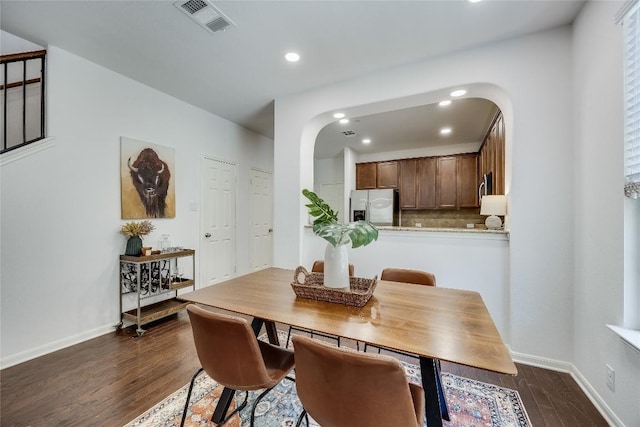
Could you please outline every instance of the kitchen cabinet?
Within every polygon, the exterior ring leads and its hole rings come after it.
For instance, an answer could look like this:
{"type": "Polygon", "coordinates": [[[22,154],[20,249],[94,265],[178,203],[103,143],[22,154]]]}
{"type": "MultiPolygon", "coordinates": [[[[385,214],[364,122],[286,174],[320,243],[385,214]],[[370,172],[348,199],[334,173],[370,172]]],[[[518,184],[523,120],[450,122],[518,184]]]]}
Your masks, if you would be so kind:
{"type": "Polygon", "coordinates": [[[399,163],[399,199],[400,209],[411,209],[417,207],[416,198],[417,200],[417,186],[418,182],[417,175],[417,167],[418,159],[408,159],[397,162],[399,163]]]}
{"type": "Polygon", "coordinates": [[[457,156],[457,187],[457,208],[474,208],[479,206],[478,193],[478,156],[475,154],[457,156]]]}
{"type": "Polygon", "coordinates": [[[371,163],[360,163],[356,164],[356,189],[377,189],[377,163],[373,162],[371,163]]]}
{"type": "Polygon", "coordinates": [[[437,160],[436,203],[438,208],[452,209],[457,208],[457,156],[446,156],[444,157],[438,157],[437,160]]]}
{"type": "Polygon", "coordinates": [[[379,189],[398,188],[398,161],[386,161],[377,163],[377,188],[379,189]]]}
{"type": "Polygon", "coordinates": [[[153,321],[173,314],[185,308],[189,304],[176,298],[178,290],[189,287],[195,291],[195,250],[185,249],[180,251],[146,256],[138,256],[120,255],[120,304],[121,320],[118,326],[122,327],[124,319],[137,324],[137,335],[142,336],[145,331],[141,326],[153,321]],[[127,294],[135,295],[136,308],[128,310],[124,306],[124,300],[128,299],[127,294]],[[181,259],[186,259],[183,265],[181,259]],[[172,296],[168,300],[165,296],[172,296]]]}
{"type": "Polygon", "coordinates": [[[436,190],[437,172],[437,158],[433,157],[429,158],[422,158],[417,160],[417,172],[416,179],[417,183],[416,188],[416,208],[421,209],[435,209],[437,206],[436,190]]]}
{"type": "Polygon", "coordinates": [[[505,134],[504,119],[501,113],[498,113],[484,140],[479,153],[479,177],[492,171],[493,179],[493,194],[505,194],[505,134]]]}

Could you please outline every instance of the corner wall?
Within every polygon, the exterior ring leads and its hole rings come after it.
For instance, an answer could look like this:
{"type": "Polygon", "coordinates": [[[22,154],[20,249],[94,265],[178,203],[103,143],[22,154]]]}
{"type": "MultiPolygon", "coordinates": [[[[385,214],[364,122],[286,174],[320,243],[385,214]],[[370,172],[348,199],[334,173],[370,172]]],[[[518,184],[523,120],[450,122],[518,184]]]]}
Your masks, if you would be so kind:
{"type": "Polygon", "coordinates": [[[0,304],[1,363],[5,367],[113,330],[119,319],[118,256],[123,253],[126,239],[117,232],[125,221],[120,219],[120,137],[124,136],[175,148],[176,194],[176,218],[152,220],[157,230],[143,241],[156,248],[161,234],[170,234],[171,243],[199,250],[200,159],[204,155],[236,163],[238,172],[237,195],[237,274],[249,272],[249,245],[248,226],[250,221],[249,172],[251,167],[273,171],[273,141],[53,46],[48,46],[48,135],[54,138],[52,147],[1,167],[1,271],[0,304]],[[191,200],[198,208],[197,212],[190,209],[191,200]]]}
{"type": "MultiPolygon", "coordinates": [[[[410,106],[406,104],[444,97],[453,87],[482,85],[493,87],[481,96],[493,101],[503,111],[507,125],[507,190],[510,194],[511,233],[509,263],[508,303],[500,309],[509,311],[511,333],[503,338],[515,351],[568,362],[573,359],[573,197],[573,160],[571,100],[571,31],[569,26],[491,45],[382,72],[275,101],[275,229],[274,244],[275,266],[294,267],[309,256],[301,242],[305,215],[300,189],[312,184],[311,170],[313,145],[317,131],[329,121],[332,111],[349,109],[364,114],[410,106]],[[551,202],[556,208],[554,212],[540,211],[539,205],[551,202]],[[279,168],[283,165],[299,164],[298,168],[279,168]]],[[[382,266],[369,266],[365,270],[378,269],[382,266]]]]}
{"type": "Polygon", "coordinates": [[[575,294],[574,299],[575,321],[574,345],[575,349],[574,365],[591,387],[589,392],[603,400],[620,422],[627,426],[640,426],[640,352],[635,351],[604,325],[609,324],[622,325],[623,319],[624,220],[623,169],[623,56],[622,27],[615,24],[614,17],[624,2],[587,2],[573,28],[573,69],[575,133],[575,192],[576,196],[575,239],[575,294]],[[615,393],[606,387],[606,363],[615,369],[615,393]]]}

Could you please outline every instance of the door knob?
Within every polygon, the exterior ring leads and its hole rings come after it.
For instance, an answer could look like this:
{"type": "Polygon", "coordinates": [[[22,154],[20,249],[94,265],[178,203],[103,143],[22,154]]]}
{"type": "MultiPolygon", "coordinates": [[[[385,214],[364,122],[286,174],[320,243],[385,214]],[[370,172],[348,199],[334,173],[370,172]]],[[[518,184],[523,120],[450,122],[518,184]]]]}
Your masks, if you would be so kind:
{"type": "Polygon", "coordinates": [[[268,229],[268,232],[271,233],[273,232],[273,229],[268,229]]]}
{"type": "Polygon", "coordinates": [[[207,238],[211,237],[211,234],[210,233],[206,233],[205,236],[207,238]]]}

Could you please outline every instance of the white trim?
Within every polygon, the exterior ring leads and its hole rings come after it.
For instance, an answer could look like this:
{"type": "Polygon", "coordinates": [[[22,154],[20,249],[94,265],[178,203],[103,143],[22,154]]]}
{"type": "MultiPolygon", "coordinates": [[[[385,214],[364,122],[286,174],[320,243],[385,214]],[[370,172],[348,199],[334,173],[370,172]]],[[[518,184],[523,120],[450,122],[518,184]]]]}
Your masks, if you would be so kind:
{"type": "Polygon", "coordinates": [[[110,324],[87,331],[83,333],[72,336],[41,346],[29,349],[29,350],[8,356],[0,360],[0,369],[4,369],[51,353],[89,340],[109,333],[113,333],[116,326],[110,324]]]}
{"type": "Polygon", "coordinates": [[[608,328],[621,337],[621,339],[633,349],[640,354],[640,331],[632,329],[625,328],[613,325],[606,325],[608,328]]]}
{"type": "Polygon", "coordinates": [[[5,153],[0,156],[0,166],[3,166],[19,159],[26,157],[44,150],[49,148],[53,146],[54,137],[47,137],[42,139],[24,146],[11,151],[5,153]]]}
{"type": "Polygon", "coordinates": [[[610,426],[617,427],[625,427],[623,423],[600,396],[578,369],[571,363],[515,352],[511,351],[511,355],[515,362],[537,367],[570,374],[587,397],[605,419],[610,426]]]}
{"type": "Polygon", "coordinates": [[[622,22],[624,18],[629,11],[638,1],[639,0],[628,0],[618,11],[615,16],[615,23],[618,24],[622,24],[622,22]]]}

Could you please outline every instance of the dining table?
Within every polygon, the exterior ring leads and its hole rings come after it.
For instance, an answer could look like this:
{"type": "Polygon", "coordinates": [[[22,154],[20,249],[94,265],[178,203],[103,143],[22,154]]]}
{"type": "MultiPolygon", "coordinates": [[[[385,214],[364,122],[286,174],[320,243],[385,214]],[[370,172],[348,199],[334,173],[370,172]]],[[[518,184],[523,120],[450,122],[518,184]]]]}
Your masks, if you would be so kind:
{"type": "MultiPolygon", "coordinates": [[[[372,296],[364,306],[360,307],[296,296],[293,287],[295,270],[279,268],[266,268],[177,296],[182,300],[252,317],[252,327],[257,335],[264,325],[270,342],[279,346],[275,323],[288,325],[414,355],[419,358],[422,385],[425,393],[425,414],[428,427],[441,427],[443,420],[450,420],[440,377],[440,360],[505,374],[517,375],[517,369],[479,293],[473,291],[378,280],[372,296]]],[[[213,421],[217,423],[224,419],[234,394],[233,390],[225,389],[214,412],[213,421]]]]}

